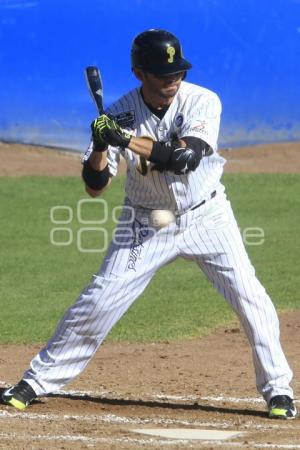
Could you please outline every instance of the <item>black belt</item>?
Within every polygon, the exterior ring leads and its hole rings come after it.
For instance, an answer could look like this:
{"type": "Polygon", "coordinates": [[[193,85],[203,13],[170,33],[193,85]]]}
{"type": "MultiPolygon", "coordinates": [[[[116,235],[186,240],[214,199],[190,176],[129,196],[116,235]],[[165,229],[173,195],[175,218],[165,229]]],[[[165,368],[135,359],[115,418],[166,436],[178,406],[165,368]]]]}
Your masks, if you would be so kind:
{"type": "MultiPolygon", "coordinates": [[[[203,200],[202,202],[196,205],[191,208],[192,211],[205,204],[206,200],[203,200]]],[[[210,199],[214,198],[216,195],[216,191],[213,191],[211,194],[210,199]]]]}

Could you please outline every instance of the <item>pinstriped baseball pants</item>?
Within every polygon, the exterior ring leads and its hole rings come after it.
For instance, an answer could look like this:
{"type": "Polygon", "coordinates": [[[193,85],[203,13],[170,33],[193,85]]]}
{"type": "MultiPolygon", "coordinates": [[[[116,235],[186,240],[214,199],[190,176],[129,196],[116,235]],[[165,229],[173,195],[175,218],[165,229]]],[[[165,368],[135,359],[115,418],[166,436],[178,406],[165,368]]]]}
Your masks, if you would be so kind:
{"type": "Polygon", "coordinates": [[[69,308],[60,322],[53,336],[39,354],[34,357],[23,378],[30,384],[38,396],[58,390],[81,373],[111,329],[144,290],[157,270],[178,257],[182,257],[194,261],[217,289],[230,304],[240,320],[251,346],[256,377],[257,388],[267,402],[275,395],[288,395],[293,399],[293,392],[290,386],[292,374],[280,344],[278,319],[273,303],[256,277],[254,269],[249,260],[236,222],[233,215],[230,204],[222,193],[193,211],[189,211],[178,217],[174,223],[160,229],[154,229],[149,221],[149,212],[144,210],[132,211],[129,207],[125,207],[112,242],[98,274],[94,276],[90,284],[84,289],[74,305],[69,308]]]}

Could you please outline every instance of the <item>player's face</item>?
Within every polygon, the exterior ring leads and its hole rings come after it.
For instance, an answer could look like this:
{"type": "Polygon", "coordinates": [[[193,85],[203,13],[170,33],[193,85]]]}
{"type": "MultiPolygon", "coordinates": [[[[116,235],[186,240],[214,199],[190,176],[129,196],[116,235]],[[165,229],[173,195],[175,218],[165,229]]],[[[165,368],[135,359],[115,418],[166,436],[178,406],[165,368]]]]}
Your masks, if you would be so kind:
{"type": "Polygon", "coordinates": [[[144,85],[147,85],[148,89],[149,90],[156,94],[165,99],[173,98],[176,94],[179,88],[184,72],[172,74],[165,76],[159,76],[148,73],[145,73],[144,85]]]}
{"type": "Polygon", "coordinates": [[[151,102],[152,98],[155,103],[160,101],[163,104],[170,104],[174,97],[178,91],[181,82],[185,72],[174,73],[176,74],[170,74],[166,76],[159,76],[149,73],[143,72],[140,77],[143,85],[142,88],[144,96],[151,102]]]}

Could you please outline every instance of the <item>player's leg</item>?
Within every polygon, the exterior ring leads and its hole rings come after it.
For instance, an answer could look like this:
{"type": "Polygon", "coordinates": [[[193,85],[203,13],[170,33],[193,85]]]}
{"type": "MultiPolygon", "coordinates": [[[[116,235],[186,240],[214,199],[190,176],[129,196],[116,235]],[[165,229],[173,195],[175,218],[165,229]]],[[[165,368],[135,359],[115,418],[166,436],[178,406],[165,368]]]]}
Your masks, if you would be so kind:
{"type": "Polygon", "coordinates": [[[293,394],[290,385],[292,374],[280,344],[278,318],[273,304],[264,288],[256,277],[254,269],[249,260],[237,225],[232,213],[230,204],[220,195],[207,204],[199,216],[186,230],[182,236],[182,252],[184,257],[195,259],[201,268],[213,284],[231,305],[241,321],[252,348],[253,358],[256,374],[257,389],[264,397],[267,402],[276,395],[286,395],[292,398],[293,394]]]}
{"type": "Polygon", "coordinates": [[[120,319],[134,301],[143,291],[158,268],[176,257],[176,252],[172,232],[169,236],[169,226],[155,233],[146,224],[145,217],[138,217],[131,223],[124,223],[124,217],[122,218],[123,224],[118,226],[115,236],[99,273],[93,277],[92,281],[83,291],[73,306],[68,310],[59,324],[53,336],[42,351],[31,361],[30,369],[26,371],[23,378],[33,389],[36,395],[42,395],[57,390],[73,379],[83,370],[115,323],[120,319]]]}

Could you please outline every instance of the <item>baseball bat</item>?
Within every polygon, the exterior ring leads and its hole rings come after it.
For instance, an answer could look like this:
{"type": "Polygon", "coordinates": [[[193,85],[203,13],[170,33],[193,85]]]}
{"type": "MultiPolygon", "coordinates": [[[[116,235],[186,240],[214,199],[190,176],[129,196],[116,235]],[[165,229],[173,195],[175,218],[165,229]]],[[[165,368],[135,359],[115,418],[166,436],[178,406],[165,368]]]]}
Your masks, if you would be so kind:
{"type": "Polygon", "coordinates": [[[97,66],[88,66],[85,70],[85,75],[88,88],[93,99],[96,105],[96,106],[100,116],[104,113],[103,98],[103,86],[100,72],[97,66]]]}
{"type": "MultiPolygon", "coordinates": [[[[100,72],[97,66],[89,66],[85,68],[85,75],[88,88],[93,99],[97,107],[100,116],[104,113],[103,100],[103,86],[100,72]]],[[[147,160],[143,157],[139,157],[139,165],[138,169],[142,175],[146,175],[148,169],[147,166],[147,160]]]]}

